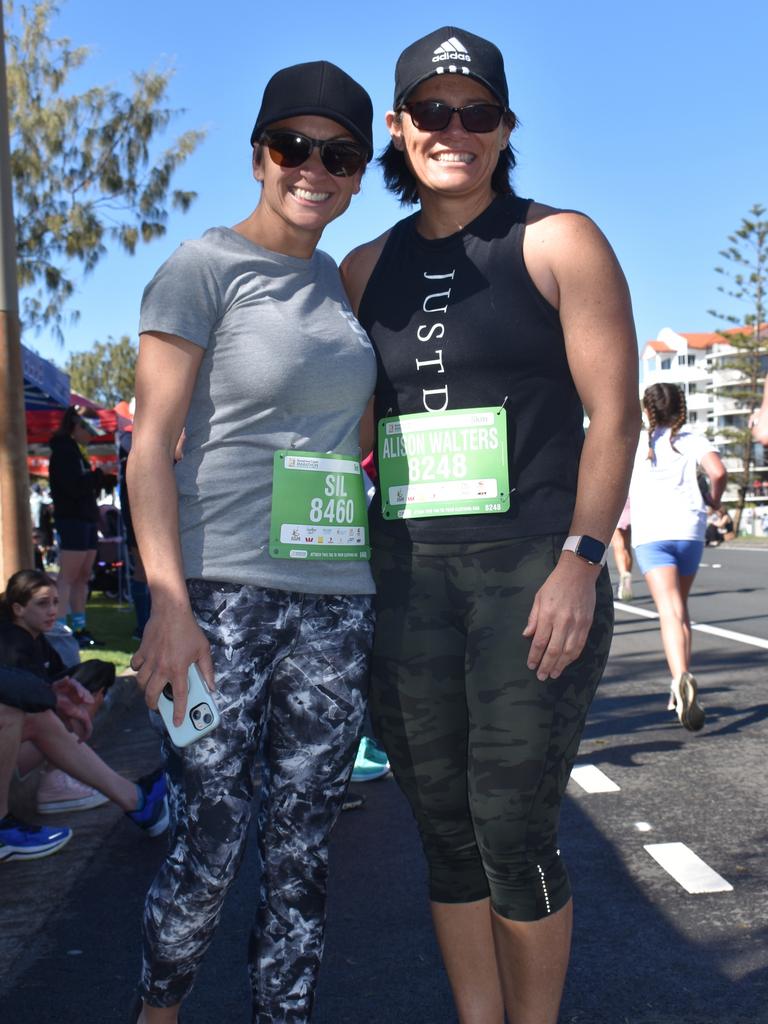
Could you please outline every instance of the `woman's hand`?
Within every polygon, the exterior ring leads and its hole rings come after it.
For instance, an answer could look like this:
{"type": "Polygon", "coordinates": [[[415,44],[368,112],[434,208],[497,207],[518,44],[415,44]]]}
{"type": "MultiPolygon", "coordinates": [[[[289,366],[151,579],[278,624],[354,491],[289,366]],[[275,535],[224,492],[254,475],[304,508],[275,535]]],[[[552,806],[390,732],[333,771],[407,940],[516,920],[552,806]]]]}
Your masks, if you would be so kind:
{"type": "Polygon", "coordinates": [[[529,669],[536,671],[537,678],[541,681],[558,678],[564,669],[579,657],[585,645],[593,620],[596,601],[596,579],[602,567],[590,565],[569,552],[563,552],[557,565],[537,593],[523,636],[532,638],[527,665],[529,669]]]}
{"type": "Polygon", "coordinates": [[[56,712],[62,720],[69,731],[74,733],[82,743],[91,737],[93,726],[91,716],[84,705],[93,704],[95,699],[78,681],[70,677],[65,677],[50,684],[56,698],[56,712]]]}
{"type": "Polygon", "coordinates": [[[140,647],[131,659],[131,667],[135,669],[137,683],[144,692],[146,703],[151,709],[156,709],[159,697],[168,681],[172,685],[174,709],[173,720],[177,726],[183,722],[186,710],[188,691],[187,673],[190,665],[195,662],[208,685],[213,691],[215,682],[209,642],[197,624],[190,608],[180,609],[157,607],[153,605],[152,614],[145,628],[140,647]]]}

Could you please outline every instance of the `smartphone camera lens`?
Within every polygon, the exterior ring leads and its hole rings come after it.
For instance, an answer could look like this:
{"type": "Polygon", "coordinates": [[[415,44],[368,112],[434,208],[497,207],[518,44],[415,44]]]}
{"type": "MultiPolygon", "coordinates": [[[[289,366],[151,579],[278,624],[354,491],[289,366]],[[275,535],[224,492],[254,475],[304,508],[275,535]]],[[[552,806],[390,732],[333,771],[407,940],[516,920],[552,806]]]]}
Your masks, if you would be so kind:
{"type": "Polygon", "coordinates": [[[210,725],[214,720],[213,715],[209,706],[203,703],[195,706],[190,712],[190,718],[194,727],[199,731],[210,725]]]}

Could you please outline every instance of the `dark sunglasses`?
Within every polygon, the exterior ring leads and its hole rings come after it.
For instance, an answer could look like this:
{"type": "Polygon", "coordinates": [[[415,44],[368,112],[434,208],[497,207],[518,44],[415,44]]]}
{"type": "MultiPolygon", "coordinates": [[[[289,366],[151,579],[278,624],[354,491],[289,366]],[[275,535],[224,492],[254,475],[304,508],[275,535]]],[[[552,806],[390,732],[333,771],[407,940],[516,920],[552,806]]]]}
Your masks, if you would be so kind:
{"type": "Polygon", "coordinates": [[[413,123],[417,129],[430,132],[444,130],[449,124],[453,113],[458,113],[464,130],[474,133],[489,133],[497,128],[504,113],[504,109],[498,105],[487,103],[476,103],[458,107],[454,107],[441,101],[416,101],[404,104],[404,108],[410,115],[413,123]]]}
{"type": "Polygon", "coordinates": [[[272,161],[280,167],[289,168],[299,167],[309,159],[313,150],[318,147],[322,164],[330,174],[340,177],[352,176],[366,163],[366,153],[356,143],[346,140],[320,140],[311,138],[298,132],[287,130],[276,130],[263,133],[259,141],[267,147],[272,161]]]}

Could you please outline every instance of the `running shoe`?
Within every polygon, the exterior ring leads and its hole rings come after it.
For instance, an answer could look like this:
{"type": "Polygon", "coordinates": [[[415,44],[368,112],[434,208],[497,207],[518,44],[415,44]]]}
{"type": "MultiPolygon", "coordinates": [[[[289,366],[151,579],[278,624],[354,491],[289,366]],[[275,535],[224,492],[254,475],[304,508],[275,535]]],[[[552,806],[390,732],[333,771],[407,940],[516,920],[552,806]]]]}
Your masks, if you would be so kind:
{"type": "Polygon", "coordinates": [[[672,681],[671,693],[675,700],[675,709],[679,720],[683,727],[692,732],[701,730],[705,723],[705,713],[703,707],[699,704],[697,698],[698,688],[696,678],[689,672],[683,672],[672,681]]]}
{"type": "Polygon", "coordinates": [[[55,829],[28,825],[9,814],[0,820],[0,860],[30,860],[49,856],[57,852],[72,838],[73,832],[68,828],[55,829]]]}
{"type": "Polygon", "coordinates": [[[621,573],[618,589],[618,599],[621,601],[630,601],[633,599],[632,586],[632,580],[631,573],[621,573]]]}
{"type": "Polygon", "coordinates": [[[75,630],[73,634],[81,650],[85,650],[103,647],[105,646],[104,642],[95,639],[86,628],[81,630],[75,630]]]}
{"type": "Polygon", "coordinates": [[[151,837],[157,837],[168,829],[170,818],[166,790],[166,781],[163,769],[158,770],[137,780],[136,784],[143,794],[144,802],[141,808],[131,812],[125,812],[128,817],[151,837]]]}
{"type": "Polygon", "coordinates": [[[352,774],[352,782],[366,782],[382,777],[390,771],[390,765],[386,754],[371,738],[363,736],[360,741],[352,774]]]}
{"type": "Polygon", "coordinates": [[[57,814],[70,811],[91,809],[109,802],[109,798],[99,791],[78,781],[60,769],[55,769],[45,773],[42,777],[37,793],[37,813],[42,814],[57,814]]]}

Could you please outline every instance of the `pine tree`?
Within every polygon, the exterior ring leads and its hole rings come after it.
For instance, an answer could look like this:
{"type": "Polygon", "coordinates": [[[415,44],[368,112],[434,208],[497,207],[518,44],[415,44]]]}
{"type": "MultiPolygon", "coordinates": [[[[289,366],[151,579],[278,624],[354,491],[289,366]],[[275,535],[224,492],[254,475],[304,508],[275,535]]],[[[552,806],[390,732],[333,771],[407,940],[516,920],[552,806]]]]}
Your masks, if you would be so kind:
{"type": "Polygon", "coordinates": [[[733,234],[728,236],[728,246],[718,254],[727,262],[715,268],[716,272],[728,278],[728,283],[717,287],[722,293],[748,307],[746,314],[727,314],[712,310],[708,312],[721,321],[735,326],[718,331],[733,351],[723,359],[719,368],[732,372],[733,380],[717,389],[719,395],[736,403],[735,408],[743,411],[731,426],[719,428],[716,432],[725,438],[728,449],[740,464],[739,469],[729,469],[730,479],[737,489],[738,499],[734,517],[737,532],[752,480],[754,461],[754,444],[749,424],[751,413],[760,406],[768,361],[768,328],[766,312],[766,287],[768,283],[768,221],[765,207],[755,203],[733,234]]]}

